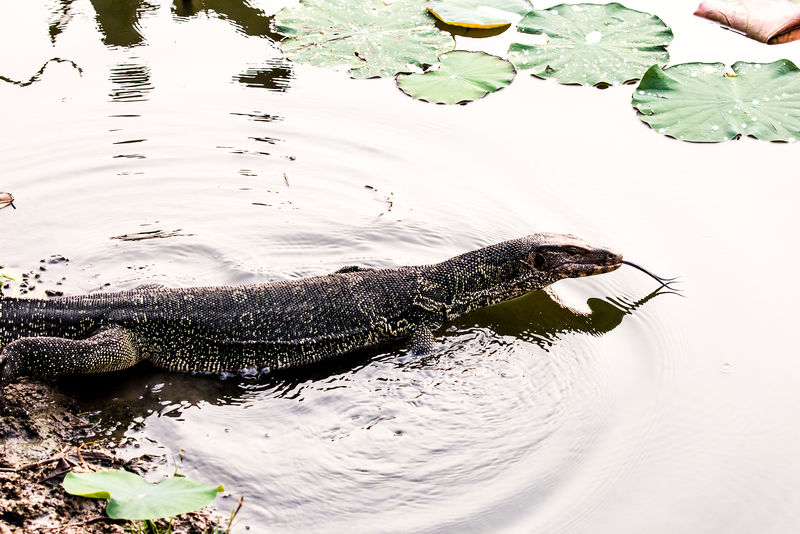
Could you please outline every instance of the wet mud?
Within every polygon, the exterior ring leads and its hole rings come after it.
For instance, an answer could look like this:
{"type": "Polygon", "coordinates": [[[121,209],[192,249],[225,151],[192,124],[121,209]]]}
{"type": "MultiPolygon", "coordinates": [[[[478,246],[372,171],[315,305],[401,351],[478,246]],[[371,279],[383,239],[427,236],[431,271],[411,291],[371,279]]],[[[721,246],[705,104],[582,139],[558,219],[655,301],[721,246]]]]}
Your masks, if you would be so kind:
{"type": "MultiPolygon", "coordinates": [[[[163,462],[163,458],[146,455],[131,459],[120,458],[113,444],[101,439],[96,440],[92,422],[77,413],[69,398],[54,392],[49,385],[25,380],[4,386],[0,400],[0,534],[91,533],[103,534],[131,532],[131,524],[126,521],[109,519],[104,512],[105,500],[89,499],[66,494],[61,485],[65,474],[72,470],[85,472],[112,469],[123,469],[143,475],[163,462]]],[[[174,518],[171,532],[191,534],[217,534],[225,532],[226,526],[221,526],[221,520],[208,509],[174,518]]],[[[168,521],[158,521],[159,528],[166,529],[168,521]]]]}

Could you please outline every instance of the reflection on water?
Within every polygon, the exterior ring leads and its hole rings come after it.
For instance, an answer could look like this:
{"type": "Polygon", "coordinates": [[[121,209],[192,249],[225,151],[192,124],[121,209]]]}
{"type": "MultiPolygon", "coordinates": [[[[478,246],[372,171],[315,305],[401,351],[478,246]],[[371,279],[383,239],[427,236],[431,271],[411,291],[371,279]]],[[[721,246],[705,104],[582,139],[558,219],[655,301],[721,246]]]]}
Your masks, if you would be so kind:
{"type": "Polygon", "coordinates": [[[282,120],[282,117],[266,113],[257,112],[249,113],[242,113],[232,112],[231,115],[238,116],[242,116],[247,117],[256,122],[272,122],[282,120]]]}
{"type": "Polygon", "coordinates": [[[111,67],[109,77],[113,85],[110,95],[112,101],[123,102],[127,102],[142,101],[147,99],[147,94],[154,88],[150,82],[150,69],[144,65],[128,64],[122,64],[111,67]]]}
{"type": "Polygon", "coordinates": [[[57,6],[53,8],[48,26],[48,30],[50,37],[51,43],[55,44],[57,36],[61,34],[66,26],[72,18],[71,9],[74,0],[57,0],[57,6]]]}
{"type": "Polygon", "coordinates": [[[274,91],[285,91],[289,85],[289,80],[292,75],[292,71],[286,59],[276,59],[268,62],[266,66],[262,67],[248,68],[244,73],[234,76],[234,80],[239,82],[249,87],[263,88],[274,91]]]}
{"type": "Polygon", "coordinates": [[[270,26],[271,17],[267,17],[263,11],[251,6],[247,0],[175,0],[173,4],[173,10],[178,20],[185,20],[202,13],[208,15],[215,14],[221,18],[230,22],[240,31],[245,34],[251,36],[265,37],[275,40],[280,40],[281,36],[271,31],[270,26]]]}
{"type": "Polygon", "coordinates": [[[14,80],[6,76],[0,75],[0,80],[21,87],[25,87],[31,85],[39,80],[50,63],[65,63],[70,65],[78,71],[78,73],[82,75],[83,71],[76,63],[70,60],[56,57],[48,60],[41,66],[39,70],[26,80],[14,80]]]}
{"type": "Polygon", "coordinates": [[[586,303],[589,311],[584,312],[565,306],[552,290],[544,290],[531,293],[515,301],[503,303],[490,308],[482,308],[460,318],[454,323],[457,328],[466,328],[472,325],[485,325],[500,336],[513,336],[533,342],[546,349],[564,334],[579,333],[600,336],[609,332],[621,324],[624,317],[658,296],[675,293],[660,286],[658,289],[635,301],[629,302],[622,298],[612,299],[589,298],[586,303]]]}
{"type": "MultiPolygon", "coordinates": [[[[143,14],[157,10],[158,5],[142,0],[91,0],[102,41],[108,47],[126,49],[142,45],[146,39],[142,32],[140,21],[143,14]]],[[[176,0],[172,6],[176,22],[186,22],[199,15],[215,16],[227,21],[247,36],[262,37],[277,41],[282,37],[270,30],[270,18],[260,9],[251,6],[247,0],[176,0]]],[[[123,62],[111,68],[109,78],[114,87],[110,93],[111,101],[142,101],[153,88],[150,78],[150,68],[146,65],[123,62]]],[[[276,91],[286,91],[293,71],[284,58],[267,59],[263,65],[248,68],[243,73],[233,76],[233,80],[250,87],[258,87],[276,91]]],[[[75,0],[60,0],[52,10],[48,30],[53,45],[72,19],[71,11],[75,0]]],[[[54,57],[28,80],[18,81],[0,75],[0,80],[22,86],[30,85],[39,79],[47,66],[51,61],[69,62],[79,69],[72,61],[54,57]]]]}
{"type": "Polygon", "coordinates": [[[102,40],[105,46],[127,48],[143,44],[144,38],[140,31],[139,20],[143,13],[155,10],[158,6],[143,0],[91,0],[96,16],[96,20],[102,35],[102,40]]]}

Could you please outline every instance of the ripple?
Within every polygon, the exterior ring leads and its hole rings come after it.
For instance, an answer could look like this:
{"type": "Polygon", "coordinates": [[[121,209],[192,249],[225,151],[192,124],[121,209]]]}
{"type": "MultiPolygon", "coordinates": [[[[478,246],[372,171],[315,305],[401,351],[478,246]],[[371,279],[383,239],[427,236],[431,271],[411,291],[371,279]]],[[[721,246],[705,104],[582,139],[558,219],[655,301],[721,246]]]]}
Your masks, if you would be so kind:
{"type": "Polygon", "coordinates": [[[148,100],[148,94],[153,90],[153,86],[150,80],[150,68],[144,65],[126,63],[114,66],[110,70],[109,78],[114,87],[109,95],[112,101],[117,102],[138,102],[148,100]]]}
{"type": "Polygon", "coordinates": [[[257,524],[268,524],[276,531],[298,532],[344,528],[381,532],[409,531],[435,531],[504,523],[503,513],[518,517],[534,510],[549,509],[562,493],[572,490],[576,475],[601,452],[612,426],[610,393],[603,363],[606,353],[597,351],[590,337],[561,340],[545,350],[534,343],[495,333],[491,328],[479,327],[455,331],[446,337],[444,350],[419,359],[402,350],[379,354],[363,364],[322,378],[283,378],[249,386],[239,400],[181,410],[182,424],[152,416],[146,420],[148,435],[167,442],[184,441],[193,443],[196,470],[221,473],[247,495],[256,495],[270,506],[250,512],[257,524]],[[216,439],[225,439],[224,450],[214,445],[216,439]]]}
{"type": "MultiPolygon", "coordinates": [[[[402,345],[343,358],[299,373],[254,378],[181,375],[142,368],[111,377],[62,380],[57,386],[80,400],[114,435],[159,440],[170,454],[186,450],[182,471],[247,496],[240,520],[254,531],[474,532],[790,532],[797,528],[800,501],[791,490],[800,475],[796,454],[797,358],[792,351],[797,291],[787,277],[755,275],[754,261],[742,261],[744,247],[778,251],[783,266],[798,263],[792,235],[796,194],[788,147],[745,140],[735,147],[690,145],[648,135],[630,124],[627,87],[585,92],[519,77],[504,93],[463,107],[428,106],[398,94],[393,80],[352,81],[343,73],[283,61],[269,31],[269,16],[282,2],[188,2],[160,6],[132,1],[118,17],[102,2],[17,3],[0,34],[6,49],[23,51],[4,58],[3,76],[26,85],[0,82],[5,130],[1,190],[14,192],[16,210],[3,209],[3,273],[37,275],[36,292],[51,282],[68,293],[129,288],[149,281],[174,286],[254,283],[327,273],[349,264],[383,267],[436,262],[483,245],[541,230],[569,232],[597,241],[612,240],[658,273],[685,276],[684,297],[652,294],[653,280],[631,270],[554,284],[555,296],[541,292],[464,317],[438,332],[439,352],[415,358],[402,345]],[[51,64],[30,84],[31,77],[54,55],[76,63],[51,64]],[[58,252],[70,263],[38,263],[58,252]]],[[[687,40],[674,43],[673,57],[694,60],[699,46],[723,59],[772,53],[726,32],[699,33],[689,13],[662,3],[687,40]]],[[[459,45],[477,46],[486,41],[459,35],[459,45]]]]}
{"type": "Polygon", "coordinates": [[[233,77],[233,80],[251,88],[262,88],[272,91],[283,92],[287,90],[293,77],[293,71],[289,62],[281,58],[269,61],[264,65],[250,67],[244,72],[233,77]]]}

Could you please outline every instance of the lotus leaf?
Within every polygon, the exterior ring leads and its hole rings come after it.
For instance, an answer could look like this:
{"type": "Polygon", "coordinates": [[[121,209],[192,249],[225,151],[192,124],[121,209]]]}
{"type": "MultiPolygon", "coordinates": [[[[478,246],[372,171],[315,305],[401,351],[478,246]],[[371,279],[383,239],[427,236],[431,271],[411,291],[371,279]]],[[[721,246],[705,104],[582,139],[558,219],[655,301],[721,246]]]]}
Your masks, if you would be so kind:
{"type": "Polygon", "coordinates": [[[634,93],[632,104],[642,120],[658,132],[681,140],[701,142],[719,142],[747,135],[763,140],[792,142],[800,138],[800,69],[786,59],[766,64],[737,62],[728,70],[723,64],[690,63],[675,65],[663,70],[655,65],[646,72],[634,93]]]}
{"type": "Polygon", "coordinates": [[[536,10],[529,13],[518,23],[518,32],[537,35],[537,44],[512,43],[509,49],[509,58],[518,69],[531,69],[534,76],[553,79],[559,83],[603,86],[629,82],[640,78],[643,72],[653,64],[665,65],[669,58],[666,48],[673,38],[672,32],[657,16],[629,9],[617,3],[604,4],[562,4],[543,10],[536,10]]]}
{"type": "Polygon", "coordinates": [[[694,14],[741,31],[750,38],[770,44],[778,44],[800,39],[800,0],[703,0],[698,7],[694,14]]]}
{"type": "Polygon", "coordinates": [[[516,74],[513,65],[504,59],[481,52],[456,51],[441,55],[438,70],[432,70],[423,74],[397,75],[397,86],[409,96],[432,103],[451,104],[464,103],[481,98],[510,84],[516,74]]]}
{"type": "Polygon", "coordinates": [[[440,20],[449,25],[471,28],[492,29],[509,25],[533,9],[532,4],[527,0],[430,0],[427,5],[427,9],[440,20]]]}
{"type": "Polygon", "coordinates": [[[388,4],[381,0],[304,0],[298,7],[286,8],[275,14],[274,29],[288,38],[281,42],[282,48],[290,60],[326,67],[349,67],[349,73],[354,78],[385,77],[404,72],[422,72],[423,66],[435,63],[439,55],[454,48],[455,42],[451,35],[434,27],[435,19],[426,11],[423,0],[398,0],[388,4]]]}
{"type": "Polygon", "coordinates": [[[212,502],[218,493],[224,490],[221,486],[214,487],[183,477],[169,477],[153,485],[134,473],[119,470],[88,473],[68,473],[63,482],[64,490],[70,494],[93,498],[109,499],[106,510],[108,516],[116,519],[143,520],[170,517],[200,509],[212,502]]]}

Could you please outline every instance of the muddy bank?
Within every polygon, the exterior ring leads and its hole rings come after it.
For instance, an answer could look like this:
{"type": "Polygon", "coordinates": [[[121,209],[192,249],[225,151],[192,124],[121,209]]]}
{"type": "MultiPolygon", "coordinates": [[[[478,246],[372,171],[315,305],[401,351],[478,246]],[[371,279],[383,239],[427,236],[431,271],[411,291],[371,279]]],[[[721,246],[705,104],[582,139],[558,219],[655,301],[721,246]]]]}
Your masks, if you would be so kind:
{"type": "MultiPolygon", "coordinates": [[[[30,380],[4,386],[0,400],[0,534],[34,534],[125,533],[126,521],[108,519],[104,514],[105,501],[67,495],[60,486],[65,474],[71,470],[88,471],[111,469],[125,469],[143,475],[162,462],[163,458],[144,456],[132,459],[122,459],[116,454],[112,444],[106,444],[102,438],[92,442],[93,430],[90,422],[76,413],[69,399],[54,393],[49,386],[30,380]]],[[[205,534],[225,532],[227,521],[220,527],[220,518],[206,510],[177,517],[173,523],[173,533],[205,534]]]]}

